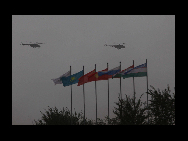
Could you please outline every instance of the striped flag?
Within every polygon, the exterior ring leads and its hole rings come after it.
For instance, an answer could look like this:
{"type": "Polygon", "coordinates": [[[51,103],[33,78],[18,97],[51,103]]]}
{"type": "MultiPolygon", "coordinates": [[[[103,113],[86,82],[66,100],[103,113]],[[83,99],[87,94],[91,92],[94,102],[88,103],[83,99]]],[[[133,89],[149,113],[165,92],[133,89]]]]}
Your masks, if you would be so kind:
{"type": "Polygon", "coordinates": [[[121,71],[113,75],[112,78],[118,78],[122,77],[123,74],[129,71],[134,68],[134,65],[133,65],[129,67],[128,68],[121,71]]]}
{"type": "Polygon", "coordinates": [[[122,75],[123,79],[131,77],[140,77],[147,76],[147,64],[145,63],[143,64],[138,66],[128,71],[123,74],[122,75]]]}
{"type": "Polygon", "coordinates": [[[112,69],[108,71],[102,71],[98,72],[98,76],[101,76],[107,74],[107,75],[111,75],[111,76],[119,72],[120,70],[120,66],[117,67],[112,69]]]}
{"type": "MultiPolygon", "coordinates": [[[[112,75],[105,74],[101,76],[98,75],[98,73],[99,72],[102,72],[100,71],[98,71],[88,76],[88,82],[95,81],[103,80],[107,80],[112,77],[110,76],[112,75]]],[[[108,68],[107,68],[103,70],[101,70],[106,72],[107,70],[108,72],[108,68]]]]}
{"type": "Polygon", "coordinates": [[[58,78],[54,79],[50,79],[52,80],[54,80],[52,81],[56,84],[54,85],[58,84],[62,84],[62,80],[61,79],[62,77],[66,77],[70,76],[70,71],[68,71],[68,72],[62,75],[58,78]]]}

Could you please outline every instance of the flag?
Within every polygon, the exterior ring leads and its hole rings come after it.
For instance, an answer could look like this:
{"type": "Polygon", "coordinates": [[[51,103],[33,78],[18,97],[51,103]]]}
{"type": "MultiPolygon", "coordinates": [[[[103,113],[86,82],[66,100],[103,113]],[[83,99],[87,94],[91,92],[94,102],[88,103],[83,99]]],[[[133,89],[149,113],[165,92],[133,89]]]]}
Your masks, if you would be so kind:
{"type": "Polygon", "coordinates": [[[109,80],[107,79],[112,78],[112,76],[107,74],[105,74],[101,76],[98,75],[99,72],[108,71],[108,68],[105,69],[101,71],[97,72],[95,72],[95,73],[90,75],[89,77],[88,75],[88,82],[102,80],[109,80]]]}
{"type": "Polygon", "coordinates": [[[102,71],[98,72],[98,76],[101,76],[105,74],[110,75],[111,75],[111,77],[112,79],[112,75],[113,75],[119,72],[120,70],[120,66],[117,67],[108,71],[102,71]]]}
{"type": "Polygon", "coordinates": [[[134,68],[134,65],[133,65],[129,67],[128,68],[121,71],[113,75],[112,78],[119,78],[123,76],[121,75],[129,71],[134,68]]]}
{"type": "Polygon", "coordinates": [[[61,78],[63,77],[67,77],[70,76],[70,71],[68,71],[68,72],[62,75],[58,78],[54,79],[50,79],[52,80],[54,80],[52,81],[56,84],[54,85],[58,84],[62,84],[61,78]]]}
{"type": "Polygon", "coordinates": [[[67,77],[62,77],[61,79],[64,87],[67,86],[77,83],[78,83],[79,80],[78,80],[82,75],[83,77],[83,70],[79,72],[74,74],[67,77]]]}
{"type": "Polygon", "coordinates": [[[95,74],[95,68],[94,70],[90,72],[79,78],[79,81],[77,86],[83,85],[83,84],[88,82],[88,76],[93,75],[91,74],[95,74]]]}
{"type": "Polygon", "coordinates": [[[140,77],[147,76],[147,64],[145,63],[143,64],[138,66],[132,69],[127,72],[126,72],[123,74],[122,75],[123,79],[130,77],[140,77]]]}

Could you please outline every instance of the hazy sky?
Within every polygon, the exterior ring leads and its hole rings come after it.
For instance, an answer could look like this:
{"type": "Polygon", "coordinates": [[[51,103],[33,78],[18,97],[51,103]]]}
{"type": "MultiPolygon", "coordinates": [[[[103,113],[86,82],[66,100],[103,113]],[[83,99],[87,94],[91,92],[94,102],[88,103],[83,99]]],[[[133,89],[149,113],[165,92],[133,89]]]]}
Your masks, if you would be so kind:
{"type": "MultiPolygon", "coordinates": [[[[121,68],[125,69],[133,64],[133,59],[135,66],[145,63],[147,58],[148,64],[148,83],[156,88],[165,89],[168,83],[174,92],[175,82],[175,15],[56,15],[13,15],[12,18],[12,125],[21,124],[34,124],[34,121],[42,117],[40,111],[44,112],[49,107],[56,107],[61,110],[64,106],[70,108],[71,90],[70,86],[65,87],[60,84],[55,85],[51,79],[58,77],[70,70],[70,65],[72,68],[72,74],[76,73],[82,70],[84,65],[84,72],[87,73],[93,70],[96,63],[96,71],[104,70],[109,62],[109,69],[119,66],[121,60],[121,68]],[[32,48],[29,46],[24,46],[20,45],[21,42],[26,43],[42,42],[41,48],[32,48]],[[121,44],[125,43],[126,48],[118,50],[112,47],[104,46],[104,44],[121,44]]],[[[103,119],[108,113],[108,104],[107,99],[108,92],[107,81],[97,81],[98,117],[103,119]]],[[[85,83],[86,113],[86,117],[95,120],[95,82],[85,83]]],[[[110,118],[113,118],[113,111],[115,104],[118,100],[118,94],[120,91],[119,79],[109,79],[110,89],[110,118]]],[[[83,111],[83,86],[78,86],[75,83],[72,87],[73,95],[73,113],[76,109],[77,112],[83,111]]],[[[139,98],[146,90],[146,77],[135,78],[136,97],[139,98]]],[[[133,96],[133,82],[132,78],[122,79],[122,88],[123,98],[125,98],[125,94],[133,96]]],[[[142,98],[144,102],[146,99],[146,93],[142,98]]]]}

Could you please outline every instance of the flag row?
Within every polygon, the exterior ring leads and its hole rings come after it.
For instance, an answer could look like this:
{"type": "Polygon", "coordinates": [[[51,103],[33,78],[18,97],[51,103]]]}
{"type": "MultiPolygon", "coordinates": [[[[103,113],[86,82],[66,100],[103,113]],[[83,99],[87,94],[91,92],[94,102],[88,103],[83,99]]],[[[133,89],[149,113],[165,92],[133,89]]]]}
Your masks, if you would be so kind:
{"type": "Polygon", "coordinates": [[[145,63],[140,65],[139,65],[135,67],[133,65],[127,68],[128,69],[121,70],[121,66],[116,67],[110,70],[109,71],[107,67],[106,69],[96,72],[96,70],[95,69],[84,75],[84,70],[81,71],[77,73],[71,75],[70,71],[69,71],[58,78],[54,79],[50,79],[56,84],[63,84],[64,87],[74,84],[78,83],[77,86],[83,85],[84,83],[93,82],[91,81],[107,80],[111,78],[120,78],[122,77],[123,79],[131,77],[140,77],[147,76],[147,63],[145,63]]]}

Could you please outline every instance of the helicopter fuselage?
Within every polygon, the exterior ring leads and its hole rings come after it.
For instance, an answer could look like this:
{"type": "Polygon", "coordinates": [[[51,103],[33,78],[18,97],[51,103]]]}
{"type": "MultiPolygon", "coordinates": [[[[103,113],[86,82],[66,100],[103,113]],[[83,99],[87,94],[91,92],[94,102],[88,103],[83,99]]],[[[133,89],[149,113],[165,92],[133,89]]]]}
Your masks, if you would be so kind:
{"type": "Polygon", "coordinates": [[[105,46],[109,46],[114,47],[118,49],[125,48],[125,46],[118,44],[120,45],[109,45],[105,44],[105,46]]]}
{"type": "Polygon", "coordinates": [[[39,47],[41,46],[38,44],[42,44],[44,43],[40,43],[28,44],[23,44],[23,43],[20,45],[28,45],[34,48],[39,47]]]}

